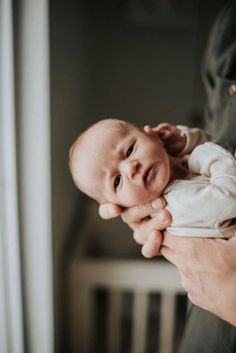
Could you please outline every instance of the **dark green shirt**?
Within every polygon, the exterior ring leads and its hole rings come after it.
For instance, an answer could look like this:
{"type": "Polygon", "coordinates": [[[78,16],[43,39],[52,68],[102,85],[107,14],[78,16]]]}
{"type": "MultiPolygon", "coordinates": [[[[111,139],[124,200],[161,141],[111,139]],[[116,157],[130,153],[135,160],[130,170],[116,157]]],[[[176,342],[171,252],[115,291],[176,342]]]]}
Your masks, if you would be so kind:
{"type": "Polygon", "coordinates": [[[206,118],[206,127],[217,142],[231,144],[235,149],[236,145],[236,59],[236,2],[232,1],[221,11],[213,26],[209,39],[203,63],[203,80],[207,95],[206,118]]]}
{"type": "MultiPolygon", "coordinates": [[[[207,94],[206,121],[206,128],[216,140],[216,141],[225,145],[230,144],[235,150],[236,144],[236,1],[231,1],[220,13],[212,29],[204,59],[203,72],[203,79],[207,94]]],[[[192,305],[189,311],[185,331],[179,348],[177,353],[236,353],[236,328],[206,311],[192,305]]]]}

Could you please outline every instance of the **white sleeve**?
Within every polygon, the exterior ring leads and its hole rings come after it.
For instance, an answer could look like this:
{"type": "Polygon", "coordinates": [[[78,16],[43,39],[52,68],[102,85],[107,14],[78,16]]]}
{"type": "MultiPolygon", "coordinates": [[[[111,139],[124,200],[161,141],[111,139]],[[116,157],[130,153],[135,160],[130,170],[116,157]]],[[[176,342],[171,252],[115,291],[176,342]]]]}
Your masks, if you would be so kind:
{"type": "Polygon", "coordinates": [[[204,175],[210,177],[210,185],[216,187],[225,194],[232,194],[236,195],[236,161],[231,153],[220,146],[210,142],[208,142],[195,148],[191,154],[188,162],[190,170],[194,173],[204,175]]]}
{"type": "Polygon", "coordinates": [[[188,181],[176,181],[171,190],[164,196],[167,201],[167,208],[172,215],[172,223],[168,229],[171,233],[184,236],[211,237],[221,237],[228,238],[232,236],[236,229],[236,162],[232,154],[220,146],[210,142],[207,142],[195,148],[191,154],[188,162],[190,171],[198,175],[188,181]]]}
{"type": "Polygon", "coordinates": [[[177,128],[181,130],[181,132],[185,135],[187,139],[186,144],[183,150],[179,153],[180,156],[191,153],[195,147],[208,141],[211,141],[211,136],[208,134],[203,130],[199,128],[190,128],[186,126],[181,125],[177,125],[177,128]]]}

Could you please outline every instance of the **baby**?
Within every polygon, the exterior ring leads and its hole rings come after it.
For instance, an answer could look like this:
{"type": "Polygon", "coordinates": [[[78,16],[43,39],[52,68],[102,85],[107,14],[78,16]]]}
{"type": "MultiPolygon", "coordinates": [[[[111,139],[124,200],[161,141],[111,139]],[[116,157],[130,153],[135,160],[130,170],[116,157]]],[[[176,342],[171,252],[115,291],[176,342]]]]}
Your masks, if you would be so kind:
{"type": "Polygon", "coordinates": [[[111,202],[124,207],[128,207],[147,202],[163,195],[167,202],[167,208],[172,216],[172,223],[167,230],[175,235],[192,236],[221,237],[229,238],[236,229],[236,163],[231,153],[219,146],[210,142],[203,143],[209,138],[201,129],[189,129],[185,127],[178,127],[168,124],[161,124],[155,128],[146,127],[142,129],[120,120],[114,119],[104,119],[93,125],[80,135],[70,149],[69,165],[75,183],[79,189],[100,203],[111,202]],[[188,168],[186,168],[186,160],[181,156],[192,151],[188,160],[188,168]],[[174,157],[170,154],[179,156],[174,157]]]}

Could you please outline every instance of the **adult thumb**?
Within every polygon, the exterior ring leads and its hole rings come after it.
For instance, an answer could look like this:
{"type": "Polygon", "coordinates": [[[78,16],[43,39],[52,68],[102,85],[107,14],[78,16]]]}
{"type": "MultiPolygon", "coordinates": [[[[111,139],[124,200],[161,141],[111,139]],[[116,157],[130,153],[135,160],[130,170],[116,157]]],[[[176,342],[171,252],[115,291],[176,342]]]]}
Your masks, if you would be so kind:
{"type": "Polygon", "coordinates": [[[120,215],[122,211],[121,207],[115,204],[109,203],[104,203],[99,206],[99,214],[101,218],[105,219],[109,219],[114,218],[120,215]]]}
{"type": "Polygon", "coordinates": [[[231,238],[230,237],[228,241],[233,244],[236,244],[236,230],[231,238]]]}

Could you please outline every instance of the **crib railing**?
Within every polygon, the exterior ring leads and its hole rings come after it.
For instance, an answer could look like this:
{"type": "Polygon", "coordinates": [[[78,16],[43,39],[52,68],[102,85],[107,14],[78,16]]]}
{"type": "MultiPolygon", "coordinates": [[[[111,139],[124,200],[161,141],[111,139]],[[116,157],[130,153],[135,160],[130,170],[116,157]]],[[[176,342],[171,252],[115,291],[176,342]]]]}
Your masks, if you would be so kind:
{"type": "Polygon", "coordinates": [[[157,335],[159,344],[155,353],[174,353],[174,326],[176,322],[175,314],[176,296],[183,293],[178,273],[175,267],[169,263],[162,261],[128,260],[99,260],[85,259],[83,260],[75,260],[72,264],[70,270],[70,333],[71,353],[91,353],[98,352],[94,338],[94,321],[96,309],[94,305],[94,294],[97,288],[102,288],[107,290],[107,304],[106,347],[100,352],[105,353],[119,353],[121,333],[121,305],[122,293],[129,291],[133,295],[131,344],[130,353],[145,353],[148,316],[148,298],[150,293],[159,293],[161,298],[160,303],[160,315],[157,335]]]}

